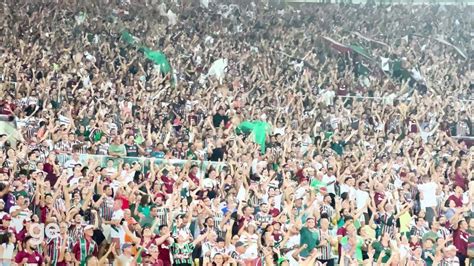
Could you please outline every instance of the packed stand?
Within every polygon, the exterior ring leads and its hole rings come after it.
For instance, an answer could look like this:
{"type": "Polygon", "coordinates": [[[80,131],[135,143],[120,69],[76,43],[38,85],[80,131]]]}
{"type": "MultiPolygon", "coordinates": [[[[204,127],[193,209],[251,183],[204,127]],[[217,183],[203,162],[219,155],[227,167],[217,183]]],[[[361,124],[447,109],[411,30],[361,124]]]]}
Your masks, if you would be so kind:
{"type": "Polygon", "coordinates": [[[254,1],[132,1],[41,1],[9,0],[2,6],[0,109],[1,126],[12,131],[0,136],[0,265],[393,265],[470,265],[474,257],[474,204],[472,102],[474,87],[472,70],[474,10],[471,6],[391,6],[333,5],[270,6],[254,1]],[[166,72],[156,64],[145,46],[163,53],[172,70],[166,72]]]}

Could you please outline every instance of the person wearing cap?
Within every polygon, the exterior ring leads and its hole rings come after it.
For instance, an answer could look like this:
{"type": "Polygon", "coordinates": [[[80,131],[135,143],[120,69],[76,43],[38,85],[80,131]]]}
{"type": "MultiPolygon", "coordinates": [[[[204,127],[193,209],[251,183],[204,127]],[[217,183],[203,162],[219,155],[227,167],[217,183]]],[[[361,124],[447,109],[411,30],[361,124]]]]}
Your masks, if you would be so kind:
{"type": "Polygon", "coordinates": [[[119,255],[114,263],[114,265],[121,265],[119,266],[126,265],[131,265],[131,264],[134,260],[134,256],[133,258],[132,251],[133,245],[129,243],[124,243],[121,247],[121,255],[119,255]]]}
{"type": "Polygon", "coordinates": [[[10,214],[12,218],[12,224],[17,232],[21,231],[23,228],[23,221],[31,216],[32,212],[28,209],[28,199],[22,195],[18,195],[16,199],[16,205],[12,206],[10,209],[10,214]]]}
{"type": "Polygon", "coordinates": [[[238,241],[234,244],[235,250],[230,251],[229,256],[234,260],[237,262],[241,262],[243,260],[242,256],[246,253],[248,246],[244,243],[246,242],[238,241]]]}
{"type": "Polygon", "coordinates": [[[87,256],[92,255],[97,256],[98,252],[98,247],[94,240],[92,239],[94,227],[93,225],[86,225],[84,228],[83,233],[84,231],[84,236],[78,240],[75,244],[72,249],[72,251],[77,262],[82,266],[86,265],[86,260],[87,256]]]}
{"type": "Polygon", "coordinates": [[[19,251],[16,255],[15,258],[15,262],[19,264],[23,264],[42,265],[42,264],[44,260],[43,256],[37,250],[38,247],[37,242],[39,241],[30,236],[27,236],[24,241],[24,245],[23,250],[19,251]]]}

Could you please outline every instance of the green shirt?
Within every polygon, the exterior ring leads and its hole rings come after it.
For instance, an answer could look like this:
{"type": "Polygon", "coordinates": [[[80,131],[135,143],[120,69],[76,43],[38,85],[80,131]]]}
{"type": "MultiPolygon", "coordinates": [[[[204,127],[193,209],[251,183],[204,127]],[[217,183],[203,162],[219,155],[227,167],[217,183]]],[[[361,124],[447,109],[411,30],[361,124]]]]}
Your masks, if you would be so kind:
{"type": "Polygon", "coordinates": [[[342,155],[344,151],[344,147],[346,144],[346,142],[342,141],[338,141],[340,142],[332,142],[331,145],[331,149],[335,151],[338,155],[342,155]]]}
{"type": "Polygon", "coordinates": [[[175,264],[190,264],[190,266],[193,262],[192,255],[194,248],[194,244],[192,243],[187,243],[183,244],[173,243],[170,248],[171,253],[175,264]]]}
{"type": "Polygon", "coordinates": [[[425,262],[425,264],[426,266],[430,266],[433,265],[433,261],[432,258],[427,254],[431,254],[431,256],[435,257],[435,254],[436,252],[434,248],[430,249],[424,249],[422,253],[422,258],[425,262]]]}
{"type": "Polygon", "coordinates": [[[378,241],[377,241],[372,244],[372,246],[375,251],[374,256],[374,260],[377,261],[382,251],[385,251],[385,255],[382,260],[382,263],[386,263],[390,258],[391,254],[391,251],[390,247],[385,247],[378,241]]]}
{"type": "MultiPolygon", "coordinates": [[[[355,258],[360,262],[362,262],[363,261],[362,248],[364,242],[362,237],[358,236],[357,237],[357,238],[355,250],[355,258]]],[[[341,239],[341,244],[342,248],[346,248],[344,247],[349,244],[348,240],[348,236],[346,236],[341,239]]]]}
{"type": "Polygon", "coordinates": [[[148,205],[145,206],[139,205],[137,209],[138,211],[139,212],[143,214],[143,215],[147,217],[148,216],[150,215],[150,206],[148,205]]]}
{"type": "Polygon", "coordinates": [[[125,156],[126,154],[126,150],[124,145],[122,144],[117,145],[115,144],[111,144],[109,147],[108,151],[110,155],[112,153],[122,155],[120,156],[125,156]]]}
{"type": "Polygon", "coordinates": [[[300,254],[303,257],[308,257],[316,246],[318,246],[320,241],[320,237],[317,230],[313,229],[309,229],[306,227],[302,227],[300,230],[300,237],[301,235],[300,241],[300,245],[306,244],[307,248],[303,250],[300,254]]]}

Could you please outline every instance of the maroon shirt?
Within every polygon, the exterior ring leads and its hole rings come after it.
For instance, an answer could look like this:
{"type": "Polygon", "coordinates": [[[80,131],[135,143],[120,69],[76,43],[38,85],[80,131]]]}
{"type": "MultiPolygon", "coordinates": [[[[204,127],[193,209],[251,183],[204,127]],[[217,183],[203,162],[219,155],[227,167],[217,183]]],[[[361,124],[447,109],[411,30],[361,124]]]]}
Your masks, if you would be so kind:
{"type": "Polygon", "coordinates": [[[15,262],[18,263],[22,263],[23,260],[26,259],[26,263],[41,265],[43,261],[43,258],[41,254],[36,251],[34,251],[31,253],[29,253],[25,251],[19,251],[15,257],[15,262]]]}
{"type": "Polygon", "coordinates": [[[200,182],[199,184],[199,179],[194,174],[190,173],[188,175],[191,180],[197,185],[195,186],[199,186],[200,182]]]}
{"type": "Polygon", "coordinates": [[[167,176],[163,175],[162,177],[161,175],[161,180],[162,180],[165,186],[166,192],[168,194],[172,194],[173,192],[173,186],[175,182],[175,180],[167,176]]]}
{"type": "Polygon", "coordinates": [[[166,241],[161,244],[158,246],[159,254],[158,259],[162,261],[164,264],[165,265],[171,265],[170,250],[170,245],[167,239],[166,241]]]}
{"type": "Polygon", "coordinates": [[[457,251],[465,256],[467,256],[467,251],[469,234],[458,229],[454,231],[453,238],[453,243],[456,248],[457,248],[457,251]]]}
{"type": "MultiPolygon", "coordinates": [[[[337,236],[340,236],[345,237],[347,235],[347,231],[345,227],[342,227],[338,229],[337,232],[337,236]]],[[[338,254],[341,254],[341,244],[338,244],[338,254]]]]}
{"type": "Polygon", "coordinates": [[[462,199],[462,195],[461,197],[457,197],[457,196],[453,194],[454,195],[449,196],[448,199],[448,200],[452,200],[454,203],[455,201],[456,207],[458,207],[458,208],[463,206],[462,199]]]}
{"type": "Polygon", "coordinates": [[[270,208],[269,214],[271,214],[273,218],[277,217],[280,213],[280,211],[276,208],[272,208],[271,210],[270,208]]]}
{"type": "Polygon", "coordinates": [[[468,183],[467,181],[460,173],[456,172],[455,175],[455,181],[454,179],[455,185],[462,187],[464,191],[467,189],[467,183],[468,183]]]}
{"type": "Polygon", "coordinates": [[[50,209],[46,206],[42,207],[40,207],[40,221],[41,223],[45,223],[46,221],[47,216],[50,211],[50,209]]]}
{"type": "Polygon", "coordinates": [[[49,181],[51,186],[54,186],[56,183],[58,179],[58,176],[54,174],[54,169],[53,165],[49,163],[45,163],[43,167],[43,171],[47,173],[45,180],[49,181]]]}
{"type": "Polygon", "coordinates": [[[384,200],[385,196],[383,193],[376,192],[374,196],[375,205],[378,207],[379,204],[384,200]]]}

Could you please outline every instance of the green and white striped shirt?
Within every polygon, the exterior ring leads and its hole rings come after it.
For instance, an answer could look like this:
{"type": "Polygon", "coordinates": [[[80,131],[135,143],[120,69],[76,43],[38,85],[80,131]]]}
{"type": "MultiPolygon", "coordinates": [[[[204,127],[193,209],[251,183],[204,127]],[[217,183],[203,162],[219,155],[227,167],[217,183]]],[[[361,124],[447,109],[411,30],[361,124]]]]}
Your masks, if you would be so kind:
{"type": "Polygon", "coordinates": [[[173,257],[174,263],[179,264],[193,264],[192,255],[194,248],[194,244],[192,243],[187,243],[183,244],[173,243],[171,246],[170,250],[173,257]]]}

